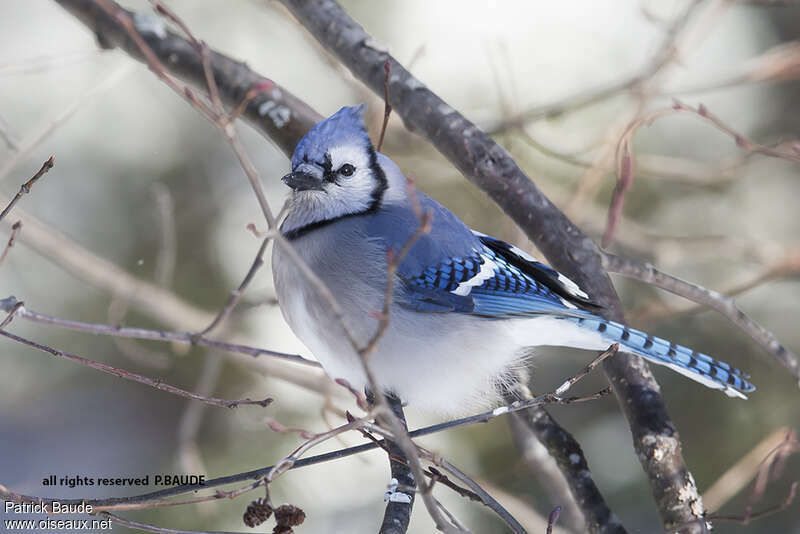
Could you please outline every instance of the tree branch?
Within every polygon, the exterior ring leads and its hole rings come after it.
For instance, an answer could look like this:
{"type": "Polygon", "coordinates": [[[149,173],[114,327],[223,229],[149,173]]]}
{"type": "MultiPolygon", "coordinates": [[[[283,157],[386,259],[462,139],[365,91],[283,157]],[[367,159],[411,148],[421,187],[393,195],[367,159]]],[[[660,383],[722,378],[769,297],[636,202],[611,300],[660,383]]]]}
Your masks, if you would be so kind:
{"type": "Polygon", "coordinates": [[[732,322],[755,341],[796,378],[800,380],[800,363],[797,356],[782,345],[773,334],[758,324],[745,314],[736,304],[734,298],[682,280],[658,270],[650,264],[641,264],[633,260],[608,253],[604,253],[603,258],[603,265],[609,272],[613,272],[642,281],[716,310],[732,322]]]}
{"type": "MultiPolygon", "coordinates": [[[[386,494],[385,498],[387,502],[379,534],[403,534],[407,531],[414,502],[415,491],[410,490],[416,488],[415,479],[408,464],[408,460],[402,449],[392,441],[388,440],[385,445],[389,461],[392,481],[390,489],[386,494]]],[[[401,401],[396,396],[386,396],[389,406],[403,426],[406,424],[401,401]]]]}
{"type": "Polygon", "coordinates": [[[211,397],[205,397],[165,383],[158,379],[154,379],[121,369],[77,355],[62,351],[13,334],[3,329],[12,316],[10,314],[0,327],[0,335],[9,339],[50,354],[57,357],[62,357],[105,373],[136,382],[179,396],[199,401],[214,406],[229,408],[235,408],[241,405],[257,405],[263,407],[269,406],[273,399],[267,398],[260,400],[243,399],[239,400],[228,400],[211,397]]]}
{"type": "MultiPolygon", "coordinates": [[[[322,117],[302,101],[269,79],[254,72],[245,64],[211,50],[209,54],[210,65],[221,101],[232,110],[247,100],[241,115],[273,141],[287,156],[291,156],[298,141],[322,117]]],[[[138,32],[145,43],[149,46],[168,72],[197,87],[206,87],[207,81],[202,55],[189,40],[169,30],[157,16],[148,14],[137,14],[121,8],[113,2],[109,2],[115,9],[132,17],[138,24],[138,32]]],[[[113,16],[108,14],[97,0],[54,0],[80,20],[95,33],[101,46],[108,48],[118,47],[139,61],[146,62],[142,52],[137,44],[131,39],[124,26],[113,16]]]]}
{"type": "Polygon", "coordinates": [[[39,171],[31,178],[20,186],[20,189],[4,209],[0,213],[0,221],[7,216],[7,215],[24,194],[30,193],[31,189],[40,178],[54,166],[54,156],[50,156],[50,158],[44,162],[39,171]]]}
{"type": "MultiPolygon", "coordinates": [[[[95,511],[112,510],[141,509],[186,504],[233,497],[261,486],[264,478],[275,471],[277,466],[284,464],[283,471],[309,466],[350,456],[378,448],[386,448],[386,440],[379,440],[306,458],[297,458],[289,464],[284,460],[275,465],[205,481],[203,485],[183,485],[134,496],[97,499],[56,499],[13,493],[0,483],[0,498],[15,502],[52,503],[55,499],[64,504],[77,504],[84,502],[93,506],[95,511]],[[214,494],[183,501],[164,501],[171,497],[240,482],[256,480],[232,492],[218,491],[214,494]]],[[[429,435],[453,428],[479,423],[483,423],[505,414],[547,404],[570,404],[594,400],[608,394],[608,389],[589,396],[565,398],[550,393],[489,411],[452,421],[436,424],[409,432],[408,437],[413,438],[429,435]]],[[[331,432],[339,432],[341,428],[331,432]]]]}
{"type": "Polygon", "coordinates": [[[254,357],[263,356],[269,356],[313,367],[320,368],[319,363],[295,354],[289,354],[251,346],[210,339],[203,336],[186,332],[177,332],[85,322],[61,318],[43,314],[25,307],[23,302],[11,296],[0,300],[0,311],[4,311],[20,318],[65,329],[99,335],[107,335],[112,337],[127,338],[179,343],[185,345],[195,345],[217,349],[229,352],[249,355],[254,357]]]}

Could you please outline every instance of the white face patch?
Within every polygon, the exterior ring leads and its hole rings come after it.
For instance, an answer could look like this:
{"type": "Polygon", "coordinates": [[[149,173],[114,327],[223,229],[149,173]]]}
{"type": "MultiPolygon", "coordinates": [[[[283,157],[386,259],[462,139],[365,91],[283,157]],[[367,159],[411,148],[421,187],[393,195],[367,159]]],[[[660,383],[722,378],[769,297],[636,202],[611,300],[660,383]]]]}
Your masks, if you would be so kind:
{"type": "Polygon", "coordinates": [[[351,145],[332,147],[328,152],[331,159],[331,168],[336,178],[335,182],[328,182],[323,185],[327,198],[321,198],[322,207],[332,216],[336,217],[350,213],[355,213],[369,209],[374,200],[373,193],[379,185],[378,178],[370,167],[369,153],[365,146],[351,145]],[[346,176],[338,171],[344,166],[350,164],[355,170],[350,176],[346,176]]]}
{"type": "MultiPolygon", "coordinates": [[[[312,224],[366,211],[373,207],[375,192],[381,187],[382,175],[376,174],[370,165],[371,161],[368,145],[356,142],[349,144],[330,147],[327,153],[333,180],[330,175],[321,181],[322,190],[313,190],[297,191],[292,195],[289,214],[282,227],[284,233],[299,229],[312,224]],[[352,166],[353,172],[349,176],[341,171],[345,165],[352,166]]],[[[302,164],[315,166],[314,172],[322,172],[321,162],[302,164]]]]}
{"type": "Polygon", "coordinates": [[[379,183],[370,166],[369,153],[365,146],[353,145],[331,147],[328,152],[332,167],[332,171],[336,177],[335,183],[328,183],[324,185],[325,191],[331,199],[330,202],[339,206],[342,210],[342,214],[362,211],[369,208],[373,200],[373,193],[379,183]],[[352,175],[346,176],[338,172],[346,164],[353,166],[355,170],[352,175]]]}

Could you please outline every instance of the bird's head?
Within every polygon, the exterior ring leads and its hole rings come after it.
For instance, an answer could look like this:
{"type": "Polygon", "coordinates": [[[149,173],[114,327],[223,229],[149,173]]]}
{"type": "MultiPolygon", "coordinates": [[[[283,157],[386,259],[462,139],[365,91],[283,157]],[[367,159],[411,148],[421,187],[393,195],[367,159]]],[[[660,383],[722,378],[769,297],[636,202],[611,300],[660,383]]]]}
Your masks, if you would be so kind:
{"type": "Polygon", "coordinates": [[[292,189],[289,216],[283,228],[285,233],[313,224],[377,210],[388,186],[386,175],[378,160],[378,155],[367,134],[361,114],[363,110],[363,105],[344,108],[315,125],[299,142],[293,154],[291,172],[281,179],[292,189]]]}

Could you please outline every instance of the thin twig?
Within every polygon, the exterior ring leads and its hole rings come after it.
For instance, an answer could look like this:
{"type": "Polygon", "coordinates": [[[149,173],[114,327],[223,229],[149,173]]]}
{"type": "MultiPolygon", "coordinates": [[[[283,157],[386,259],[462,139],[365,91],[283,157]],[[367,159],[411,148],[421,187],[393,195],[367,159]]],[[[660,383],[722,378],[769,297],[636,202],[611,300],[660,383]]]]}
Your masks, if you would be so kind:
{"type": "MultiPolygon", "coordinates": [[[[39,323],[46,324],[65,329],[98,335],[168,342],[173,342],[185,345],[195,345],[218,349],[229,352],[249,355],[254,357],[263,356],[269,356],[313,367],[320,367],[319,363],[295,354],[289,354],[256,347],[214,340],[188,332],[176,332],[84,322],[60,318],[40,313],[23,306],[17,308],[15,313],[17,317],[39,323]]],[[[20,302],[14,296],[0,299],[0,311],[9,311],[20,302]]]]}
{"type": "Polygon", "coordinates": [[[550,513],[548,519],[548,523],[547,527],[546,534],[552,534],[553,528],[555,524],[558,520],[560,516],[562,508],[561,506],[556,506],[550,513]]]}
{"type": "Polygon", "coordinates": [[[210,324],[196,334],[198,338],[205,336],[213,330],[220,324],[225,321],[238,303],[249,284],[250,284],[256,273],[264,263],[263,256],[267,246],[275,234],[269,231],[262,241],[255,258],[244,278],[238,287],[229,294],[226,304],[218,313],[210,324]]]}
{"type": "MultiPolygon", "coordinates": [[[[241,144],[235,127],[225,118],[216,88],[207,48],[188,33],[193,43],[199,43],[198,52],[201,56],[204,75],[209,86],[213,109],[196,97],[192,90],[178,81],[169,74],[158,57],[139,32],[130,15],[110,0],[97,0],[100,6],[109,16],[114,17],[136,44],[152,72],[218,128],[223,135],[227,139],[250,183],[269,227],[274,227],[275,220],[267,201],[256,170],[241,144]]],[[[168,16],[174,20],[178,18],[171,10],[168,16]]]]}
{"type": "MultiPolygon", "coordinates": [[[[225,485],[251,480],[257,480],[244,488],[242,492],[259,487],[263,478],[275,468],[276,465],[205,481],[202,486],[192,485],[183,485],[135,496],[98,499],[55,499],[63,504],[77,504],[83,502],[104,510],[141,509],[200,502],[221,498],[216,494],[189,501],[163,501],[167,498],[225,485]]],[[[432,434],[457,427],[486,422],[507,413],[545,404],[570,404],[595,400],[608,394],[610,390],[606,389],[589,396],[561,399],[549,394],[540,396],[523,402],[453,421],[433,425],[409,432],[409,437],[414,438],[432,434]]],[[[296,459],[288,469],[295,469],[343,458],[385,446],[385,440],[376,443],[372,442],[305,458],[296,459]]],[[[0,484],[0,497],[17,502],[52,502],[54,499],[24,495],[11,492],[4,486],[0,484]]]]}
{"type": "Polygon", "coordinates": [[[12,340],[58,357],[62,357],[96,370],[128,380],[134,381],[175,395],[200,401],[210,405],[227,408],[235,408],[241,405],[257,405],[263,407],[269,406],[273,399],[267,398],[260,400],[243,399],[235,400],[228,400],[211,397],[205,397],[165,383],[158,379],[153,379],[99,362],[53,348],[0,329],[0,335],[12,340]]]}
{"type": "Polygon", "coordinates": [[[479,498],[481,503],[485,505],[501,518],[514,534],[528,534],[523,526],[495,499],[475,481],[455,466],[443,458],[424,449],[420,449],[427,459],[448,472],[467,486],[479,498]]]}
{"type": "Polygon", "coordinates": [[[589,106],[603,101],[628,91],[636,92],[645,84],[654,78],[680,56],[680,47],[678,41],[692,16],[703,0],[692,0],[686,7],[680,15],[675,18],[668,27],[661,45],[641,72],[621,81],[615,82],[601,88],[575,94],[555,102],[532,108],[488,127],[487,131],[492,134],[497,134],[510,129],[522,127],[531,122],[539,120],[553,118],[568,112],[574,112],[589,106]]]}
{"type": "Polygon", "coordinates": [[[37,171],[35,175],[27,181],[21,185],[20,189],[0,214],[0,219],[2,221],[24,194],[30,193],[31,189],[40,178],[54,166],[54,156],[50,156],[50,158],[44,162],[39,171],[37,171]]]}
{"type": "Polygon", "coordinates": [[[616,355],[619,348],[619,342],[612,345],[605,351],[595,358],[581,371],[567,380],[555,390],[555,395],[560,396],[570,389],[574,384],[586,376],[598,365],[607,358],[616,355]]]}
{"type": "Polygon", "coordinates": [[[25,160],[45,139],[59,129],[85,105],[96,102],[96,98],[99,94],[112,88],[133,70],[131,65],[126,65],[114,70],[95,85],[78,96],[54,119],[45,124],[39,129],[21,141],[15,152],[9,157],[5,158],[0,167],[0,181],[21,162],[25,160]]]}
{"type": "Polygon", "coordinates": [[[384,111],[382,125],[378,143],[376,148],[377,152],[381,152],[385,134],[392,109],[389,97],[389,78],[391,71],[391,63],[387,60],[384,65],[385,76],[384,83],[384,111]]]}
{"type": "Polygon", "coordinates": [[[796,481],[791,484],[789,492],[782,502],[757,512],[750,512],[749,506],[744,515],[722,515],[712,514],[707,518],[710,520],[717,520],[738,522],[745,525],[752,521],[778,513],[790,507],[796,496],[799,483],[796,481]]]}
{"type": "MultiPolygon", "coordinates": [[[[783,257],[773,262],[747,281],[731,286],[719,292],[723,295],[733,298],[773,281],[786,278],[800,277],[800,249],[788,250],[783,257]]],[[[708,310],[706,306],[689,301],[686,305],[679,308],[670,306],[663,302],[654,301],[643,307],[634,311],[630,314],[643,322],[654,321],[699,313],[708,310]]]]}
{"type": "Polygon", "coordinates": [[[22,222],[18,220],[11,226],[12,230],[7,243],[3,251],[0,255],[0,264],[2,264],[8,254],[10,250],[14,245],[16,238],[21,230],[22,226],[22,222]]]}
{"type": "Polygon", "coordinates": [[[800,163],[800,143],[797,141],[785,143],[786,149],[774,148],[755,142],[736,131],[715,115],[709,112],[703,104],[699,104],[697,108],[685,104],[675,98],[672,107],[656,110],[642,117],[638,117],[629,124],[619,139],[616,149],[616,170],[617,180],[608,213],[607,223],[602,242],[603,247],[607,247],[611,242],[619,219],[623,209],[625,194],[632,186],[635,175],[635,156],[632,146],[632,139],[636,132],[643,126],[650,126],[658,119],[669,115],[680,114],[687,114],[697,116],[711,124],[717,129],[730,136],[735,140],[737,146],[748,153],[755,153],[800,163]]]}
{"type": "Polygon", "coordinates": [[[371,368],[370,359],[379,341],[389,327],[390,313],[396,281],[396,272],[401,262],[419,238],[430,231],[432,214],[428,211],[423,213],[417,201],[413,184],[409,181],[407,185],[409,194],[418,222],[418,226],[414,233],[406,240],[398,253],[391,249],[387,250],[386,286],[384,296],[383,309],[375,333],[362,348],[351,339],[351,345],[358,355],[367,379],[367,385],[374,397],[374,402],[383,423],[395,437],[393,443],[404,455],[419,490],[419,493],[428,512],[438,529],[446,533],[462,531],[446,520],[431,493],[431,486],[424,482],[424,472],[421,465],[417,446],[413,443],[403,422],[396,416],[371,368]]]}
{"type": "Polygon", "coordinates": [[[608,253],[603,253],[603,266],[607,271],[616,273],[642,281],[716,310],[728,319],[760,345],[763,349],[783,366],[791,372],[794,377],[800,379],[800,363],[797,356],[782,345],[773,334],[754,321],[738,308],[734,299],[698,285],[687,282],[662,272],[649,264],[641,264],[633,260],[608,253]]]}
{"type": "Polygon", "coordinates": [[[349,430],[357,429],[368,424],[368,420],[372,417],[372,413],[368,413],[366,417],[352,420],[345,424],[323,433],[315,434],[297,447],[296,449],[279,461],[267,471],[263,478],[266,484],[270,484],[278,477],[287,471],[293,468],[302,455],[309,450],[314,447],[349,430]]]}
{"type": "Polygon", "coordinates": [[[718,510],[757,476],[766,458],[768,458],[787,442],[787,439],[793,435],[794,431],[788,428],[779,428],[763,439],[744,456],[724,472],[703,494],[703,500],[708,509],[718,510]]]}

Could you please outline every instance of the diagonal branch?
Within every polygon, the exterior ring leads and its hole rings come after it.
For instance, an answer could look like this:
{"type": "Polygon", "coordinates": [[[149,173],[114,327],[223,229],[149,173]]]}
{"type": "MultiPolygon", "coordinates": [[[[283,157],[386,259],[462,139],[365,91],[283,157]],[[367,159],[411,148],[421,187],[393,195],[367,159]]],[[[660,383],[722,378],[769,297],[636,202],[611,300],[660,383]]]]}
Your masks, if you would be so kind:
{"type": "MultiPolygon", "coordinates": [[[[237,109],[244,102],[248,102],[240,114],[269,138],[289,157],[294,150],[295,145],[313,124],[321,120],[321,116],[302,101],[269,79],[253,71],[244,63],[210,50],[209,55],[210,66],[222,102],[230,109],[237,109]]],[[[169,30],[157,16],[148,14],[137,14],[121,8],[114,2],[100,2],[96,0],[55,0],[94,32],[102,46],[109,48],[119,47],[135,59],[145,62],[142,50],[115,16],[109,15],[103,8],[103,4],[112,5],[116,13],[124,13],[136,22],[138,34],[162,64],[167,72],[197,87],[206,88],[207,80],[202,56],[191,41],[169,30]]]]}
{"type": "MultiPolygon", "coordinates": [[[[0,483],[0,499],[16,502],[35,502],[48,504],[56,500],[63,504],[91,504],[95,511],[143,509],[188,504],[224,498],[231,498],[261,486],[267,476],[275,476],[278,469],[285,471],[339,459],[378,448],[387,449],[387,440],[376,440],[360,445],[325,453],[310,457],[298,458],[299,450],[275,465],[205,481],[203,485],[182,485],[134,496],[96,499],[56,499],[19,494],[12,492],[0,483]],[[227,492],[219,490],[212,494],[181,501],[167,501],[168,498],[245,481],[255,481],[241,488],[227,492]]],[[[586,397],[561,397],[552,392],[479,414],[418,429],[407,433],[409,438],[414,438],[429,435],[453,428],[486,422],[509,413],[513,413],[548,404],[560,404],[565,405],[594,400],[608,393],[607,389],[586,397]]],[[[327,433],[317,435],[300,446],[305,450],[325,439],[345,430],[358,428],[360,420],[354,420],[327,433]]]]}
{"type": "Polygon", "coordinates": [[[734,298],[682,280],[658,270],[650,264],[641,264],[633,260],[617,256],[606,252],[603,256],[603,265],[609,272],[613,272],[645,282],[713,309],[719,312],[747,334],[784,367],[791,372],[795,378],[800,379],[800,363],[797,356],[780,343],[774,335],[747,316],[737,305],[734,298]]]}
{"type": "Polygon", "coordinates": [[[50,156],[50,158],[44,162],[39,171],[31,178],[20,186],[19,190],[4,209],[0,213],[0,220],[6,217],[8,213],[12,210],[14,206],[21,198],[24,194],[28,194],[35,183],[54,166],[54,156],[50,156]]]}
{"type": "Polygon", "coordinates": [[[81,364],[96,370],[128,380],[134,381],[175,395],[199,401],[214,406],[229,408],[235,408],[241,405],[257,405],[263,407],[269,406],[273,399],[267,398],[260,400],[243,399],[239,400],[227,400],[199,395],[165,383],[159,379],[154,379],[108,365],[101,362],[59,350],[13,334],[3,329],[11,315],[0,326],[0,335],[9,339],[50,354],[57,357],[63,357],[76,363],[81,364]]]}
{"type": "Polygon", "coordinates": [[[296,354],[289,354],[270,350],[257,347],[210,339],[200,334],[194,334],[187,332],[178,332],[86,322],[51,316],[27,308],[22,301],[12,296],[0,300],[0,311],[4,311],[16,317],[69,330],[100,335],[105,335],[118,338],[140,339],[176,343],[188,346],[195,345],[213,348],[233,353],[245,354],[253,357],[268,356],[290,361],[312,367],[319,368],[319,363],[296,354]]]}

